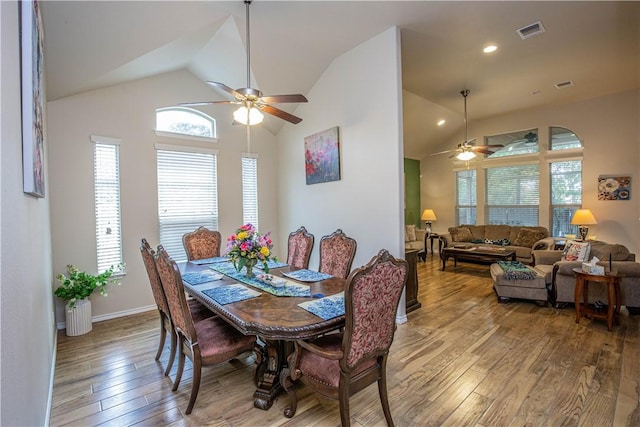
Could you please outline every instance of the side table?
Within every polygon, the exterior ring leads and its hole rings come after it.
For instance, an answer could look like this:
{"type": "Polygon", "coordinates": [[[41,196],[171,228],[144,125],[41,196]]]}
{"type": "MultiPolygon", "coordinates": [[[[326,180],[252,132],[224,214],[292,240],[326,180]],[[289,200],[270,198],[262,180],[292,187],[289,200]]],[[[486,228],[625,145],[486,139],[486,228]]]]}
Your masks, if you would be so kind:
{"type": "Polygon", "coordinates": [[[434,240],[438,240],[439,244],[438,249],[439,249],[439,253],[441,253],[442,245],[442,241],[438,239],[440,238],[439,234],[435,233],[432,233],[428,234],[427,238],[430,242],[430,246],[429,248],[431,252],[432,257],[434,253],[433,247],[434,243],[434,240]]]}
{"type": "Polygon", "coordinates": [[[622,277],[615,271],[607,272],[603,275],[595,275],[586,273],[578,268],[573,268],[576,278],[575,295],[574,299],[576,312],[576,323],[579,323],[580,319],[583,314],[587,317],[602,319],[607,321],[608,330],[611,331],[613,326],[614,320],[617,324],[620,310],[620,284],[622,277]],[[589,282],[597,282],[606,284],[607,288],[607,312],[603,313],[595,310],[588,305],[588,286],[589,282]],[[582,303],[580,301],[582,296],[582,303]]]}

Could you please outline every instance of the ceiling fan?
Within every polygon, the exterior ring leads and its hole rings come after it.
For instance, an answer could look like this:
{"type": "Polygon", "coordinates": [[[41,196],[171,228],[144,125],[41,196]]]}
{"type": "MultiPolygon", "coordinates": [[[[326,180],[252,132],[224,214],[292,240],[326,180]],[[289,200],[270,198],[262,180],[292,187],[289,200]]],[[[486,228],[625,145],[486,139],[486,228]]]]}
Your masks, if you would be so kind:
{"type": "Polygon", "coordinates": [[[466,89],[460,92],[464,99],[464,115],[465,135],[464,142],[458,144],[456,148],[451,150],[447,150],[431,154],[432,155],[436,155],[453,152],[449,157],[450,158],[455,157],[460,160],[467,161],[476,157],[476,153],[480,153],[490,155],[496,151],[491,148],[500,148],[505,146],[501,144],[483,145],[475,145],[476,139],[474,138],[470,140],[468,138],[467,104],[467,97],[470,91],[466,89]]]}
{"type": "Polygon", "coordinates": [[[253,125],[261,123],[264,117],[262,112],[275,116],[294,124],[301,122],[301,118],[270,105],[276,103],[287,103],[308,102],[307,98],[300,94],[293,94],[264,96],[260,90],[250,87],[250,18],[249,7],[252,1],[250,0],[244,0],[246,7],[246,22],[247,86],[246,88],[233,89],[226,85],[219,82],[207,81],[206,83],[212,86],[227,95],[231,95],[234,99],[225,101],[212,101],[181,103],[182,106],[192,106],[214,104],[235,104],[241,106],[234,113],[234,124],[238,122],[245,125],[253,125]]]}

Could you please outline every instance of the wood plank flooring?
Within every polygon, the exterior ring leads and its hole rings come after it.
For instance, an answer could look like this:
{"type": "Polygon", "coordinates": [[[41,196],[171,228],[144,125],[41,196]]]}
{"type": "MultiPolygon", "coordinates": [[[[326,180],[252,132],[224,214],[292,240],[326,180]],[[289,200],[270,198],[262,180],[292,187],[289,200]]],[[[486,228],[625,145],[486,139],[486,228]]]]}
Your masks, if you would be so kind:
{"type": "MultiPolygon", "coordinates": [[[[388,365],[388,386],[391,410],[396,426],[640,426],[640,316],[631,316],[623,309],[620,322],[610,333],[604,321],[584,319],[576,325],[573,306],[559,310],[522,300],[499,305],[491,286],[488,266],[461,263],[441,273],[438,255],[418,265],[420,309],[408,314],[408,322],[398,326],[388,365]]],[[[336,426],[341,424],[337,402],[318,397],[304,387],[298,387],[298,411],[292,420],[281,414],[288,401],[282,394],[268,412],[254,408],[252,375],[254,357],[249,354],[230,363],[204,369],[200,391],[192,415],[184,415],[190,392],[191,374],[189,361],[178,392],[171,392],[172,379],[162,376],[169,352],[165,350],[159,363],[154,360],[158,343],[159,321],[155,311],[94,324],[93,331],[83,336],[69,337],[59,330],[55,379],[50,426],[136,425],[145,426],[336,426]]],[[[376,386],[371,386],[350,399],[352,426],[385,426],[376,386]]],[[[170,377],[175,378],[175,365],[170,377]]]]}

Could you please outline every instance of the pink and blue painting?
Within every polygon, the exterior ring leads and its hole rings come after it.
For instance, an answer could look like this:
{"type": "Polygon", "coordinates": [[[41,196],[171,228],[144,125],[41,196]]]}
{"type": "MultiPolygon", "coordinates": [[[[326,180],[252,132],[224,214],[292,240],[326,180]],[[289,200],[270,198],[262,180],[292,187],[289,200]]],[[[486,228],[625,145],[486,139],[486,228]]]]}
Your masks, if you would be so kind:
{"type": "Polygon", "coordinates": [[[340,180],[340,160],[339,147],[338,128],[337,126],[304,138],[305,148],[305,161],[306,185],[340,180]]]}

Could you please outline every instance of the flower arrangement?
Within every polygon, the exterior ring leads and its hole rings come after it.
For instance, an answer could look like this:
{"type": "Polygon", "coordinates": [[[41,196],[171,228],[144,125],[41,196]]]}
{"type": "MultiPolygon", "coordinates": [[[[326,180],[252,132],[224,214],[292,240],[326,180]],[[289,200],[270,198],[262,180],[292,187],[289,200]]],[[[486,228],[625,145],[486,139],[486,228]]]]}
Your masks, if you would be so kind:
{"type": "Polygon", "coordinates": [[[93,275],[78,270],[74,265],[67,265],[67,275],[59,274],[55,277],[60,285],[55,291],[55,295],[64,300],[69,302],[69,309],[72,310],[75,306],[76,301],[89,297],[96,288],[100,290],[101,295],[107,296],[106,288],[108,284],[115,283],[120,284],[119,278],[111,277],[117,272],[122,272],[124,269],[124,263],[111,267],[99,275],[93,275]]]}
{"type": "Polygon", "coordinates": [[[276,258],[271,256],[272,246],[272,241],[270,237],[270,232],[262,235],[260,235],[252,224],[245,224],[235,231],[236,233],[228,237],[226,250],[228,256],[232,261],[236,271],[240,271],[245,266],[248,268],[247,275],[251,276],[253,267],[257,262],[261,262],[266,273],[269,273],[268,265],[268,261],[276,258]]]}

